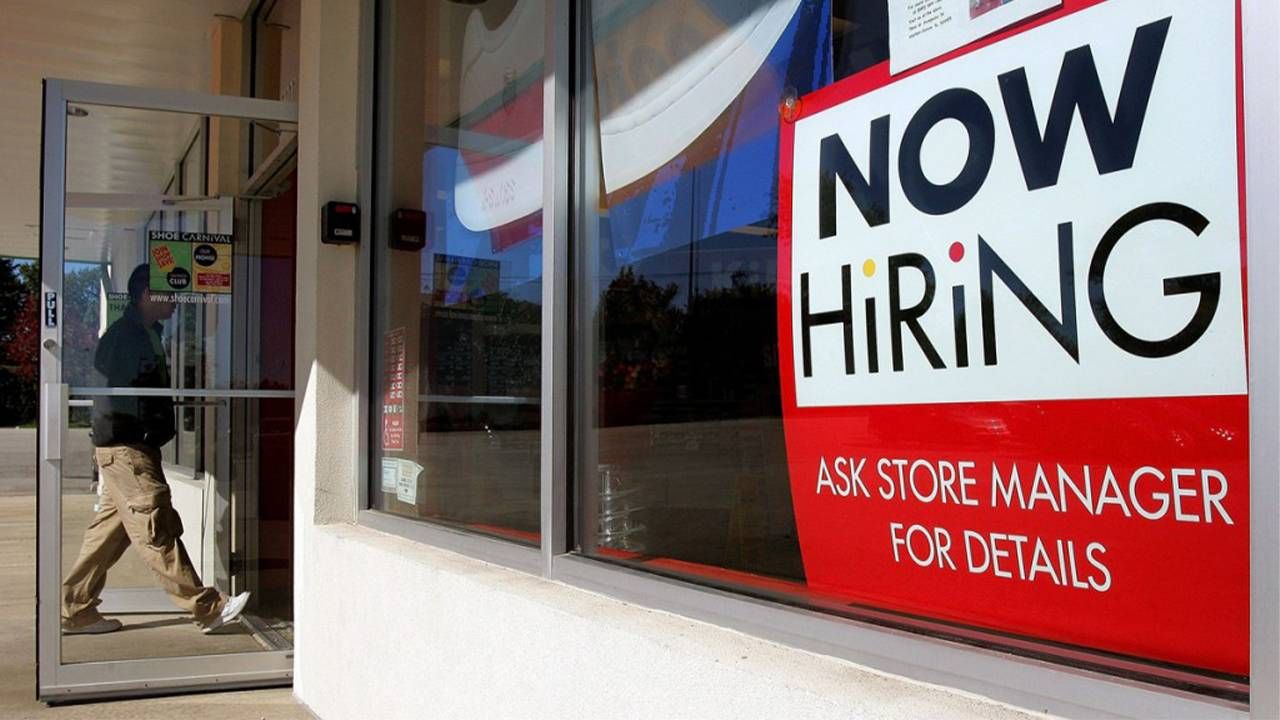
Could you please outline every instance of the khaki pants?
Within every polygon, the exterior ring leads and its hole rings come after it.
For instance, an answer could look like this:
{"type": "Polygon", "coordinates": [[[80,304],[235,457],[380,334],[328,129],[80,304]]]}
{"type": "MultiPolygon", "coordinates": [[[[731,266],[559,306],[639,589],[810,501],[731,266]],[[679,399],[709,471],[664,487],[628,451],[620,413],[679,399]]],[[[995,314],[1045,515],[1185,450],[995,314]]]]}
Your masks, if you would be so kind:
{"type": "Polygon", "coordinates": [[[221,612],[225,599],[216,589],[203,586],[180,539],[182,532],[181,520],[171,503],[170,489],[164,477],[158,449],[144,446],[113,446],[94,449],[102,486],[100,509],[86,530],[79,558],[63,583],[62,614],[64,626],[77,627],[93,623],[100,618],[97,609],[108,571],[131,545],[155,575],[161,586],[178,606],[203,623],[213,619],[221,612]]]}

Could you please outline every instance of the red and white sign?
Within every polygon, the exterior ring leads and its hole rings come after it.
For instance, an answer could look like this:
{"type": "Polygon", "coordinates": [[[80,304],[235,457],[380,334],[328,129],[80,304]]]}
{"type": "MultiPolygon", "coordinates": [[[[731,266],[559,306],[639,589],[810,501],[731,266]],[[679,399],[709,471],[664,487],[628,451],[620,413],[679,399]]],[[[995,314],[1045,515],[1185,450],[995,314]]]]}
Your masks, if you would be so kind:
{"type": "Polygon", "coordinates": [[[387,332],[384,337],[383,361],[384,363],[383,376],[382,435],[382,449],[386,451],[401,451],[405,449],[404,439],[405,425],[405,381],[406,367],[405,344],[405,328],[397,328],[387,332]]]}
{"type": "Polygon", "coordinates": [[[1239,675],[1248,674],[1249,488],[1238,6],[1199,0],[1067,0],[1061,9],[894,77],[885,63],[802,98],[796,122],[783,124],[780,192],[779,317],[784,415],[793,499],[809,588],[841,600],[970,626],[1239,675]]]}

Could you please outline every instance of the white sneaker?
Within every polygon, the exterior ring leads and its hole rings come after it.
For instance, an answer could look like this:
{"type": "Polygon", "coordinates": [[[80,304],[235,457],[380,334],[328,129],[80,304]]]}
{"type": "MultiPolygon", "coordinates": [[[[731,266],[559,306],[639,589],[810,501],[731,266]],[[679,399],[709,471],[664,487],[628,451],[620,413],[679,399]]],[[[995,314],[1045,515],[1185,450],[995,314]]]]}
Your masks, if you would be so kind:
{"type": "Polygon", "coordinates": [[[219,616],[215,618],[203,627],[203,632],[208,634],[228,624],[237,620],[249,601],[251,595],[248,591],[227,599],[219,616]]]}
{"type": "Polygon", "coordinates": [[[119,630],[122,626],[121,621],[114,619],[100,618],[96,621],[87,625],[76,627],[62,626],[62,635],[90,634],[103,634],[113,632],[119,630]]]}

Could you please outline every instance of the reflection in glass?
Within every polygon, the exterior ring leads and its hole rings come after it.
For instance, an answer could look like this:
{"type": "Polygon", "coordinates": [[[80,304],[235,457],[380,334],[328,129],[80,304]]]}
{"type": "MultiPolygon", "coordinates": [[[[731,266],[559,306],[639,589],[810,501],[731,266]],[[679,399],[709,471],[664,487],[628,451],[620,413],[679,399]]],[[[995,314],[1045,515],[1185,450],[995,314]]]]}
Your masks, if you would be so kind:
{"type": "Polygon", "coordinates": [[[68,117],[68,171],[62,297],[62,381],[71,386],[62,469],[62,577],[82,586],[68,614],[75,616],[100,597],[102,604],[89,610],[123,622],[129,632],[64,636],[61,645],[63,663],[288,649],[292,643],[292,398],[227,397],[224,391],[287,390],[293,386],[293,289],[296,200],[289,178],[254,193],[252,201],[235,198],[235,173],[224,173],[222,194],[210,186],[210,137],[246,137],[247,121],[86,105],[83,113],[68,117]],[[139,287],[130,288],[130,275],[140,264],[156,262],[148,237],[153,230],[231,234],[231,292],[193,292],[179,299],[172,311],[139,321],[139,287]],[[204,636],[167,594],[142,550],[152,545],[173,548],[174,562],[218,598],[252,591],[252,600],[238,623],[204,636]],[[151,545],[117,527],[107,517],[112,507],[146,522],[137,532],[156,534],[151,545]],[[75,570],[83,546],[102,551],[75,570]],[[111,529],[110,538],[84,541],[95,529],[111,529]],[[109,474],[128,465],[130,473],[116,473],[115,492],[109,474]]]}
{"type": "Polygon", "coordinates": [[[590,418],[579,473],[582,495],[579,536],[583,552],[756,586],[804,580],[792,511],[781,419],[776,329],[778,105],[785,97],[805,94],[833,81],[832,39],[848,36],[848,8],[825,0],[655,2],[631,3],[598,0],[590,4],[589,67],[594,72],[597,116],[585,118],[587,172],[584,237],[579,322],[593,331],[583,342],[580,415],[590,418]]]}
{"type": "Polygon", "coordinates": [[[391,230],[385,222],[398,207],[425,212],[425,247],[420,250],[376,244],[373,443],[377,449],[371,470],[371,503],[376,509],[458,525],[521,542],[537,541],[539,510],[539,408],[541,335],[543,2],[539,0],[493,0],[480,4],[439,1],[423,3],[386,3],[384,21],[387,64],[380,73],[385,111],[380,129],[379,196],[385,203],[375,214],[375,234],[384,238],[391,230]]]}

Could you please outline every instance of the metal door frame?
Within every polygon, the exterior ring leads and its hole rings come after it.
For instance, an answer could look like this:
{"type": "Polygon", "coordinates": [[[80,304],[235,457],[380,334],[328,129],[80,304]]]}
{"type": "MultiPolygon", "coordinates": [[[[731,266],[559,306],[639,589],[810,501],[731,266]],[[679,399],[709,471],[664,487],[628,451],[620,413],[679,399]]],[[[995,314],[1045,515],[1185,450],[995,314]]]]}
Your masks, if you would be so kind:
{"type": "MultiPolygon", "coordinates": [[[[141,695],[189,690],[288,684],[292,677],[292,651],[267,651],[250,653],[64,664],[61,657],[60,601],[61,571],[61,490],[62,434],[70,388],[61,381],[63,267],[66,193],[67,113],[69,103],[278,122],[297,123],[297,104],[266,100],[55,79],[44,80],[41,192],[41,296],[42,300],[37,480],[37,625],[36,630],[37,696],[46,702],[97,697],[141,695]]],[[[274,397],[282,394],[278,391],[183,391],[182,395],[196,397],[274,397]]]]}
{"type": "MultiPolygon", "coordinates": [[[[297,133],[285,133],[272,151],[259,163],[241,189],[242,193],[233,205],[235,213],[240,214],[243,207],[242,226],[248,239],[253,243],[249,251],[261,254],[263,237],[262,203],[271,199],[291,173],[296,173],[297,159],[297,133]]],[[[259,567],[261,555],[258,533],[250,531],[252,522],[260,520],[261,514],[258,495],[247,492],[243,485],[247,474],[232,472],[233,494],[237,503],[232,539],[232,553],[238,553],[240,559],[238,576],[245,583],[235,589],[257,593],[261,590],[259,567]]],[[[261,336],[251,332],[240,351],[235,353],[233,361],[241,366],[233,369],[233,375],[256,376],[261,372],[261,336]]],[[[237,426],[244,427],[260,421],[260,407],[246,403],[238,412],[229,413],[229,432],[236,433],[237,426]]],[[[262,270],[260,264],[245,263],[234,271],[250,278],[248,285],[258,296],[251,296],[250,301],[260,301],[262,270]]],[[[233,322],[244,327],[254,320],[248,303],[232,303],[233,322]]],[[[259,437],[252,436],[252,448],[238,448],[231,458],[231,466],[242,465],[246,455],[260,453],[259,437]]]]}

